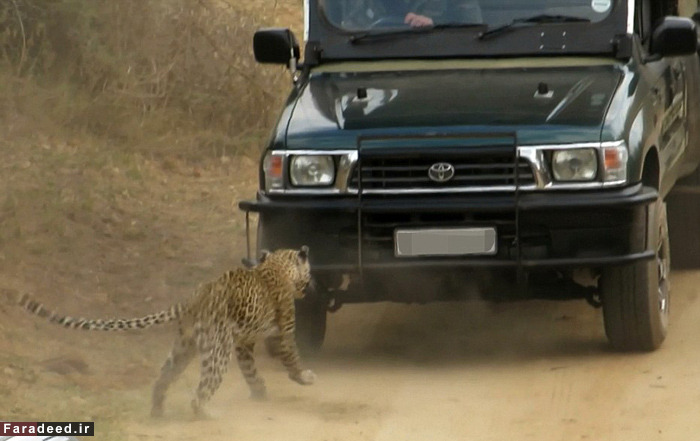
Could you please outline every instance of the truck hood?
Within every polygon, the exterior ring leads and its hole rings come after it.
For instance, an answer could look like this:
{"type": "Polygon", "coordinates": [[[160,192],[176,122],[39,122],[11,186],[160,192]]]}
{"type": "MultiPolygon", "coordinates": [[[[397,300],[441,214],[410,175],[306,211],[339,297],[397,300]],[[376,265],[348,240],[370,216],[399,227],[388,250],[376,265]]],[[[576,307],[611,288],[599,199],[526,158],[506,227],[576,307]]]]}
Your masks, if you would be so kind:
{"type": "Polygon", "coordinates": [[[613,63],[604,65],[559,67],[525,67],[365,72],[322,72],[312,74],[300,93],[289,118],[286,136],[287,148],[354,148],[358,134],[401,134],[423,132],[515,131],[521,143],[554,143],[598,141],[608,105],[621,77],[621,72],[613,63]]]}

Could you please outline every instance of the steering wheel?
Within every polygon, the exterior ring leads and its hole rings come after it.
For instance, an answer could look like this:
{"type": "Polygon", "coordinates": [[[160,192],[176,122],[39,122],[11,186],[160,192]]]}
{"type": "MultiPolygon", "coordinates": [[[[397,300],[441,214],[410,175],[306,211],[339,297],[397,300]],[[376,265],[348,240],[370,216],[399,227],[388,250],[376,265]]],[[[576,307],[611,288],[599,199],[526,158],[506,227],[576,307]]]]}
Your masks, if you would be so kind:
{"type": "Polygon", "coordinates": [[[380,18],[369,25],[369,28],[387,28],[391,27],[396,28],[405,28],[410,26],[404,22],[405,18],[406,17],[400,16],[391,15],[380,18]]]}

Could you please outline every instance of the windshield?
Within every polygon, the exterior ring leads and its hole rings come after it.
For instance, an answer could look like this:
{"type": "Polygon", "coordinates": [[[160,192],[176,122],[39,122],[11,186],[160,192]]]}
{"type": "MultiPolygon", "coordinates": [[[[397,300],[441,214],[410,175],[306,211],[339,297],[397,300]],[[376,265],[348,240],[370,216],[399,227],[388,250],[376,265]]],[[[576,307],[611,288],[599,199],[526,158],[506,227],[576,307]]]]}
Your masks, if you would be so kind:
{"type": "Polygon", "coordinates": [[[481,24],[490,28],[506,25],[512,22],[538,16],[560,16],[570,18],[580,18],[582,22],[598,22],[607,17],[613,8],[615,0],[326,0],[322,5],[323,12],[332,24],[344,30],[351,31],[379,29],[440,26],[441,25],[466,25],[481,24]]]}

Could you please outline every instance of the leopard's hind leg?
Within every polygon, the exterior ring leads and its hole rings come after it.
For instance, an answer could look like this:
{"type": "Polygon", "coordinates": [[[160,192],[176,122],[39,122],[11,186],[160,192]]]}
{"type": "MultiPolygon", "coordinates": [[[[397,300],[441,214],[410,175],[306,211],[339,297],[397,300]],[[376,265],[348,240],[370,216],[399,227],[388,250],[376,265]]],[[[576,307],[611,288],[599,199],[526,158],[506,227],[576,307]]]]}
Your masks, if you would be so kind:
{"type": "Polygon", "coordinates": [[[265,383],[263,379],[258,374],[254,358],[254,343],[240,343],[236,345],[236,355],[239,367],[250,389],[252,399],[261,400],[265,399],[267,393],[265,383]]]}
{"type": "Polygon", "coordinates": [[[163,404],[168,387],[179,377],[189,364],[196,352],[196,347],[194,339],[181,336],[180,334],[175,342],[169,355],[161,369],[160,375],[153,386],[151,416],[154,417],[160,417],[163,413],[163,404]]]}
{"type": "Polygon", "coordinates": [[[208,416],[204,410],[204,405],[208,402],[220,385],[222,380],[222,375],[226,372],[231,356],[231,350],[233,343],[230,330],[224,326],[220,326],[216,331],[210,342],[205,338],[199,338],[197,344],[200,355],[201,368],[200,375],[200,380],[191,405],[196,416],[201,417],[208,416]]]}

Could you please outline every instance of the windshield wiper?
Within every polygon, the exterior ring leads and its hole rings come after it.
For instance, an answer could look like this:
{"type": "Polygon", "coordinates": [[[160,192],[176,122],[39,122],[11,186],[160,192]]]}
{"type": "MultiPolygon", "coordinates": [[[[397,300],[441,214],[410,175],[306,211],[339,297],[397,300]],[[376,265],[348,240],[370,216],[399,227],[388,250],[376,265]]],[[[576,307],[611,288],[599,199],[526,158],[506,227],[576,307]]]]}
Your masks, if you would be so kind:
{"type": "Polygon", "coordinates": [[[363,41],[378,40],[386,38],[392,38],[397,36],[414,35],[429,33],[437,30],[482,27],[486,25],[479,23],[445,23],[431,26],[411,27],[400,28],[388,30],[374,31],[367,31],[351,35],[347,40],[352,44],[353,44],[363,41]]]}
{"type": "Polygon", "coordinates": [[[511,21],[510,23],[486,30],[479,35],[479,39],[482,40],[515,28],[522,26],[526,26],[538,24],[577,22],[590,22],[590,19],[582,17],[562,15],[539,14],[537,15],[525,18],[517,18],[511,21]]]}

